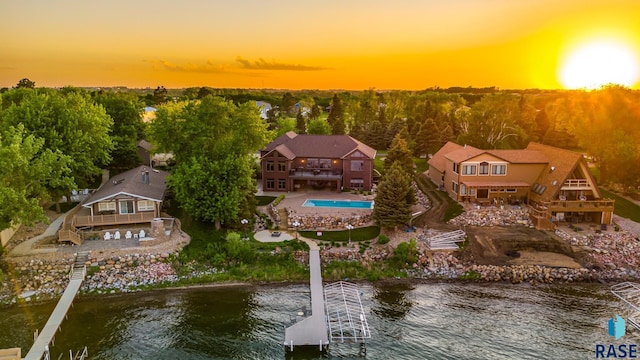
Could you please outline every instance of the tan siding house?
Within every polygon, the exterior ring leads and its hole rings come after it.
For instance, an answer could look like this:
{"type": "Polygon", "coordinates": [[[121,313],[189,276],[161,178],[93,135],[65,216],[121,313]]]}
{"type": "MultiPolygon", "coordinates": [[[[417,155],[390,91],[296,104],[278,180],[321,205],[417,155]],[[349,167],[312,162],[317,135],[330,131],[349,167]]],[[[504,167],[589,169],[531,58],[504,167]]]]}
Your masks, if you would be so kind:
{"type": "Polygon", "coordinates": [[[429,160],[428,176],[440,189],[445,191],[458,202],[468,202],[483,205],[524,204],[531,205],[531,215],[537,227],[544,228],[553,228],[555,222],[566,221],[583,221],[610,224],[612,220],[613,200],[602,199],[596,184],[581,154],[532,142],[525,150],[484,150],[448,142],[429,160]]]}

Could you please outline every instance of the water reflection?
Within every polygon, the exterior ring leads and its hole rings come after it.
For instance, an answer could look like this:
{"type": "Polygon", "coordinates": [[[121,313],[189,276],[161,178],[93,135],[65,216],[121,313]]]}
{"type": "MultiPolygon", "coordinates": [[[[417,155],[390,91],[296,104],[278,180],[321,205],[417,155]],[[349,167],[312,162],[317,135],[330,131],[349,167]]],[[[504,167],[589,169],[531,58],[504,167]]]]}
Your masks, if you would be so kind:
{"type": "MultiPolygon", "coordinates": [[[[367,358],[374,359],[531,359],[548,358],[577,359],[594,357],[593,347],[595,343],[609,340],[605,326],[607,319],[621,307],[608,293],[608,287],[597,285],[529,286],[501,284],[430,284],[361,285],[363,303],[374,338],[367,344],[367,358]]],[[[77,299],[56,340],[53,358],[88,345],[91,359],[360,359],[358,345],[332,344],[328,352],[321,355],[316,348],[298,349],[287,355],[283,343],[285,325],[289,325],[289,316],[310,302],[308,285],[284,285],[286,286],[208,288],[164,291],[77,299]]],[[[0,318],[0,328],[13,330],[0,332],[0,347],[22,347],[24,354],[33,341],[29,322],[36,323],[41,329],[56,303],[43,304],[3,309],[0,318]]]]}

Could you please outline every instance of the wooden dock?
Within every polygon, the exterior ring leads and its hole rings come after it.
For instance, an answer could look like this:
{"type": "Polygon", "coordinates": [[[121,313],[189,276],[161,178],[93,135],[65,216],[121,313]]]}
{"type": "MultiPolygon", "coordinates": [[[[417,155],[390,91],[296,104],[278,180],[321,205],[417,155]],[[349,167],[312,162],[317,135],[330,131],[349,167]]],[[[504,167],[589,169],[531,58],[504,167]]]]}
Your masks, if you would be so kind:
{"type": "Polygon", "coordinates": [[[62,322],[66,317],[68,311],[76,295],[80,288],[86,274],[86,267],[84,264],[89,253],[79,253],[73,269],[70,281],[47,322],[24,359],[27,360],[41,360],[46,353],[48,353],[49,345],[52,341],[62,322]]]}

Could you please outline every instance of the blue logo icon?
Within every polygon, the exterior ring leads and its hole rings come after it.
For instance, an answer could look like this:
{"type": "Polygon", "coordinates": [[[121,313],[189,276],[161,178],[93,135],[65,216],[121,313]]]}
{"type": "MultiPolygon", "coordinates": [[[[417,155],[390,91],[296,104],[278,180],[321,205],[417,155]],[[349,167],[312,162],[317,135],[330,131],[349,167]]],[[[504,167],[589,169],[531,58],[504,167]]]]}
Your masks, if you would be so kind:
{"type": "Polygon", "coordinates": [[[614,337],[616,341],[617,340],[621,338],[621,337],[625,335],[625,320],[621,317],[617,315],[614,316],[614,317],[608,320],[608,335],[614,337]]]}

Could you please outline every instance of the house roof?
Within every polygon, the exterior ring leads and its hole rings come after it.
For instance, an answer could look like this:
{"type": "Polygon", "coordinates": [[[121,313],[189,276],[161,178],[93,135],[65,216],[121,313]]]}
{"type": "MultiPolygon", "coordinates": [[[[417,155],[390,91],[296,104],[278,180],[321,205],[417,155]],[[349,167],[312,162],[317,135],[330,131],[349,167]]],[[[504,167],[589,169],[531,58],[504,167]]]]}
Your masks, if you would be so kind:
{"type": "Polygon", "coordinates": [[[357,140],[347,135],[299,135],[292,132],[289,132],[276,139],[266,147],[267,153],[276,150],[287,158],[292,159],[296,157],[327,158],[344,158],[354,151],[358,150],[371,159],[375,158],[376,150],[357,140]]]}
{"type": "Polygon", "coordinates": [[[292,131],[289,131],[282,135],[281,135],[267,145],[265,149],[268,153],[274,149],[280,145],[298,136],[299,135],[292,131]]]}
{"type": "MultiPolygon", "coordinates": [[[[546,190],[540,195],[533,193],[532,196],[539,196],[541,201],[547,201],[555,198],[561,186],[583,159],[582,154],[567,150],[532,142],[527,146],[527,150],[533,150],[543,152],[548,160],[548,165],[538,178],[536,182],[541,185],[546,186],[546,190]]],[[[590,172],[582,175],[590,178],[593,184],[595,183],[590,172]]]]}
{"type": "Polygon", "coordinates": [[[536,150],[524,149],[526,150],[487,150],[486,152],[490,154],[500,158],[511,163],[547,163],[548,161],[547,157],[545,156],[544,152],[536,150]]]}
{"type": "Polygon", "coordinates": [[[434,154],[428,162],[429,166],[438,170],[442,172],[446,166],[445,155],[458,149],[462,148],[462,146],[450,141],[449,141],[434,154]]]}
{"type": "Polygon", "coordinates": [[[117,195],[122,194],[155,201],[163,201],[166,188],[165,179],[168,173],[164,171],[153,169],[147,166],[140,166],[120,174],[113,176],[86,200],[83,206],[88,207],[92,204],[109,199],[117,195]],[[149,184],[142,183],[141,171],[149,171],[149,184]]]}
{"type": "Polygon", "coordinates": [[[143,139],[144,140],[140,140],[137,144],[137,146],[145,150],[150,151],[152,151],[151,150],[153,146],[151,143],[143,139]]]}

